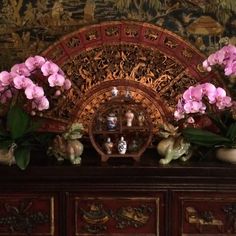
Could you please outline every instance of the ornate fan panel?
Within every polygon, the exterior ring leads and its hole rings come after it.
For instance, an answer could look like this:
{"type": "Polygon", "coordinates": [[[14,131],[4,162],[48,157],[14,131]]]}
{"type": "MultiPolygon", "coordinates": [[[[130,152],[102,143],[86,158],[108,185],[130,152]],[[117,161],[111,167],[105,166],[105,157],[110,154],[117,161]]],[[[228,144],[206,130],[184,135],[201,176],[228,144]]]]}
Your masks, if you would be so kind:
{"type": "Polygon", "coordinates": [[[79,29],[79,30],[66,36],[46,50],[43,55],[51,59],[61,66],[68,77],[72,82],[73,86],[63,98],[58,101],[53,101],[51,107],[50,111],[46,112],[43,116],[47,121],[44,128],[48,130],[62,131],[72,122],[77,121],[82,122],[87,130],[90,120],[97,108],[111,97],[111,90],[113,86],[117,86],[120,93],[124,93],[128,90],[137,101],[141,101],[143,105],[148,111],[153,122],[155,132],[159,125],[165,121],[172,118],[173,111],[178,98],[186,88],[200,81],[208,81],[216,78],[216,74],[204,72],[201,66],[204,56],[200,54],[197,50],[178,36],[164,29],[147,23],[127,22],[120,21],[116,22],[102,23],[79,29]]]}

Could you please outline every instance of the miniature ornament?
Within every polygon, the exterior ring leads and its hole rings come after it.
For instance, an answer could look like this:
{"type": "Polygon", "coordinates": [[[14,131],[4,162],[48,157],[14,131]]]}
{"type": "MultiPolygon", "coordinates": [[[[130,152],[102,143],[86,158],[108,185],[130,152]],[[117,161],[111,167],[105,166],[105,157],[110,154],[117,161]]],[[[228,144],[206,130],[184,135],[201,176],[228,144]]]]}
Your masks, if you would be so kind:
{"type": "Polygon", "coordinates": [[[104,145],[105,147],[106,153],[108,154],[112,154],[112,149],[114,145],[113,146],[113,142],[112,142],[110,137],[108,137],[107,140],[104,145]]]}
{"type": "Polygon", "coordinates": [[[109,115],[107,117],[107,126],[108,130],[114,130],[117,126],[117,120],[118,122],[116,115],[113,113],[109,113],[109,115]]]}
{"type": "Polygon", "coordinates": [[[127,89],[125,93],[125,97],[128,101],[129,100],[133,97],[132,96],[131,92],[127,89]]]}
{"type": "Polygon", "coordinates": [[[113,87],[111,91],[113,97],[117,96],[119,92],[117,88],[118,87],[113,87]]]}
{"type": "Polygon", "coordinates": [[[140,112],[138,116],[138,124],[140,127],[144,126],[145,116],[144,117],[143,112],[140,112]]]}
{"type": "Polygon", "coordinates": [[[134,117],[134,113],[130,110],[128,110],[125,114],[127,125],[129,127],[133,126],[132,125],[132,124],[134,117]]]}
{"type": "Polygon", "coordinates": [[[125,141],[123,136],[122,136],[118,143],[118,150],[119,154],[125,154],[127,150],[127,142],[125,141]]]}
{"type": "Polygon", "coordinates": [[[137,152],[139,148],[138,144],[136,140],[133,140],[131,144],[130,144],[128,149],[130,153],[131,152],[137,152]]]}

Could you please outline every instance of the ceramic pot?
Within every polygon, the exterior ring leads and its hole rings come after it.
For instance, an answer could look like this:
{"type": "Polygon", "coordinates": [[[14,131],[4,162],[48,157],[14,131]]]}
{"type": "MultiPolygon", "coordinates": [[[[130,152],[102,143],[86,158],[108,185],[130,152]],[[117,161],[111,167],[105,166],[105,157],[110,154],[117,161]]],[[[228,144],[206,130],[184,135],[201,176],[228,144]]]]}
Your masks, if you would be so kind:
{"type": "Polygon", "coordinates": [[[232,164],[236,164],[236,149],[232,148],[219,148],[216,152],[216,157],[220,160],[226,162],[228,162],[232,164]]]}

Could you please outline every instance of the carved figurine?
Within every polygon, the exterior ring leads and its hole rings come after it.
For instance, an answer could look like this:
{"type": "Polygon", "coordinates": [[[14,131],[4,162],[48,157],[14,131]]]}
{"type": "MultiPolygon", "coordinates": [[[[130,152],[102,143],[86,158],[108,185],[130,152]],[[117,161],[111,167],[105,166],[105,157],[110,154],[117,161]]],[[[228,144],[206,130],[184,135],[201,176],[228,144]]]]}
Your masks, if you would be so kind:
{"type": "Polygon", "coordinates": [[[186,161],[191,157],[192,153],[191,147],[190,143],[185,140],[181,134],[177,132],[178,128],[170,124],[164,124],[163,131],[160,131],[160,135],[165,138],[159,142],[157,146],[157,150],[159,154],[163,157],[159,162],[161,164],[168,164],[170,161],[175,160],[180,158],[182,161],[186,161]]]}
{"type": "Polygon", "coordinates": [[[107,155],[108,154],[112,154],[113,142],[112,142],[110,137],[108,137],[107,140],[104,145],[106,150],[107,155]]]}
{"type": "Polygon", "coordinates": [[[54,138],[53,143],[51,147],[49,147],[48,154],[56,157],[58,161],[61,161],[65,159],[69,159],[72,164],[80,164],[81,162],[81,155],[83,152],[83,145],[78,139],[82,137],[81,131],[83,130],[83,126],[82,125],[78,123],[74,123],[69,130],[61,135],[58,135],[54,138]]]}
{"type": "Polygon", "coordinates": [[[11,165],[17,163],[15,162],[14,151],[17,145],[14,142],[10,147],[9,149],[0,149],[0,164],[8,165],[11,166],[11,165]]]}

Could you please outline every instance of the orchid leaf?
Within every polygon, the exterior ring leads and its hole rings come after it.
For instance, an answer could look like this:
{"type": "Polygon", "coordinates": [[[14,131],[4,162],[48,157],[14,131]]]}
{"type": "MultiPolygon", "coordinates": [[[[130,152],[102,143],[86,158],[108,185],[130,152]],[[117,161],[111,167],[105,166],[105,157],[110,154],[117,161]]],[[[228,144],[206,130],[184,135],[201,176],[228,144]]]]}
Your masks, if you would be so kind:
{"type": "Polygon", "coordinates": [[[236,138],[236,122],[234,123],[232,123],[228,129],[226,136],[226,137],[230,139],[234,142],[236,138]]]}
{"type": "Polygon", "coordinates": [[[29,125],[30,119],[27,113],[20,108],[15,106],[13,106],[9,111],[7,117],[7,127],[8,127],[10,132],[13,139],[16,139],[22,136],[26,133],[27,130],[29,125]]]}
{"type": "Polygon", "coordinates": [[[210,147],[220,145],[227,145],[227,146],[232,144],[232,140],[226,137],[213,133],[212,132],[196,128],[187,128],[182,131],[183,135],[186,139],[188,141],[195,144],[202,146],[210,147]]]}
{"type": "Polygon", "coordinates": [[[20,169],[25,170],[28,165],[30,161],[30,153],[31,149],[28,147],[21,147],[23,146],[19,147],[14,151],[14,154],[16,162],[17,165],[20,169]]]}

